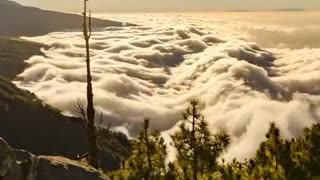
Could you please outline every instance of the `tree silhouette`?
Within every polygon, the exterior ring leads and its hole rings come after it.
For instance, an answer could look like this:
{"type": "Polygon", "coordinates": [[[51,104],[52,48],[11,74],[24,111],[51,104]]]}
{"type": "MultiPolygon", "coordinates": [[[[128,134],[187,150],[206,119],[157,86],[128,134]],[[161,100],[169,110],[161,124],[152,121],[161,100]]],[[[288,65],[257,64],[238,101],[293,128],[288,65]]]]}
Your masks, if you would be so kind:
{"type": "Polygon", "coordinates": [[[167,155],[166,146],[164,140],[161,136],[159,131],[150,131],[149,124],[149,120],[145,119],[144,122],[144,126],[143,130],[139,134],[137,140],[133,142],[132,149],[132,153],[130,157],[124,163],[122,170],[115,172],[110,174],[110,178],[113,179],[139,180],[142,179],[147,180],[162,179],[166,176],[166,169],[165,160],[167,155]]]}
{"type": "Polygon", "coordinates": [[[256,153],[255,157],[248,161],[241,163],[234,160],[234,162],[225,166],[221,167],[220,171],[222,175],[221,177],[215,179],[228,179],[232,180],[245,179],[261,179],[284,180],[318,179],[320,178],[319,168],[320,170],[320,124],[313,125],[311,128],[305,130],[303,135],[297,139],[287,140],[280,139],[280,130],[276,127],[275,123],[271,123],[269,130],[266,135],[266,141],[262,142],[256,153]]]}
{"type": "Polygon", "coordinates": [[[183,119],[177,132],[171,136],[173,141],[172,145],[177,149],[177,160],[166,165],[165,164],[167,153],[164,141],[159,132],[153,132],[149,130],[149,121],[145,119],[144,128],[140,133],[136,141],[133,141],[133,147],[130,158],[124,162],[122,170],[111,173],[109,177],[112,179],[135,180],[140,179],[149,180],[153,179],[182,180],[212,179],[223,180],[269,179],[276,180],[283,180],[320,179],[320,124],[316,124],[311,127],[306,129],[301,137],[290,140],[285,140],[281,139],[280,132],[275,123],[271,123],[264,142],[261,143],[254,157],[243,162],[239,162],[235,159],[230,163],[226,164],[222,158],[222,164],[217,163],[217,160],[226,149],[228,147],[230,139],[228,135],[222,132],[211,134],[204,118],[199,111],[201,107],[199,102],[195,100],[191,100],[190,105],[183,114],[183,119]]]}
{"type": "Polygon", "coordinates": [[[200,112],[200,103],[196,100],[191,100],[190,105],[187,109],[183,114],[183,121],[180,126],[180,130],[172,136],[173,145],[177,150],[178,153],[177,158],[178,164],[180,168],[185,179],[190,179],[191,176],[193,180],[201,179],[201,176],[209,172],[213,172],[218,166],[216,160],[227,147],[229,144],[230,139],[228,135],[222,132],[212,135],[208,129],[208,125],[203,117],[200,112]]]}
{"type": "Polygon", "coordinates": [[[96,131],[95,124],[95,110],[93,100],[92,75],[91,77],[90,55],[90,45],[89,43],[92,31],[91,26],[92,26],[91,21],[91,12],[89,12],[89,16],[88,18],[87,11],[87,1],[89,0],[84,0],[83,24],[83,33],[85,41],[86,47],[86,58],[87,80],[87,129],[89,145],[89,155],[90,153],[89,164],[94,167],[98,169],[97,150],[96,134],[95,131],[96,131]]]}

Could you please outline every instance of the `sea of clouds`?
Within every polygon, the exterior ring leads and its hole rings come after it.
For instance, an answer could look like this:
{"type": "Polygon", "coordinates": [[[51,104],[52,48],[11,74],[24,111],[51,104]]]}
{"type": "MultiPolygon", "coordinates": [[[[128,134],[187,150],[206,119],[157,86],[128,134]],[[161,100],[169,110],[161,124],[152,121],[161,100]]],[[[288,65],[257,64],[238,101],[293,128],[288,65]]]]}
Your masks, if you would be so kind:
{"type": "MultiPolygon", "coordinates": [[[[232,143],[224,158],[229,161],[235,157],[242,160],[253,156],[260,142],[264,140],[270,122],[274,121],[281,130],[282,138],[291,138],[299,136],[305,128],[320,121],[320,49],[306,47],[302,48],[288,49],[292,44],[284,42],[280,49],[276,44],[273,48],[264,49],[252,41],[257,35],[250,33],[247,29],[272,31],[290,35],[295,28],[275,26],[266,27],[256,26],[249,27],[247,24],[229,21],[207,19],[186,15],[148,15],[114,15],[113,19],[135,23],[139,26],[127,27],[107,27],[102,30],[93,33],[91,41],[91,54],[95,104],[98,112],[102,112],[107,122],[111,121],[114,129],[119,130],[133,137],[141,127],[144,118],[149,118],[153,129],[161,130],[165,138],[174,132],[176,123],[181,119],[181,112],[186,108],[188,99],[197,98],[203,103],[204,107],[202,111],[209,124],[211,131],[224,130],[232,136],[232,143]]],[[[36,37],[22,37],[25,39],[46,44],[50,47],[42,50],[45,56],[34,56],[27,60],[28,66],[15,82],[19,87],[30,90],[46,102],[60,109],[67,114],[77,115],[75,107],[78,98],[85,103],[86,80],[84,54],[84,42],[81,32],[55,32],[44,36],[36,37]]]]}

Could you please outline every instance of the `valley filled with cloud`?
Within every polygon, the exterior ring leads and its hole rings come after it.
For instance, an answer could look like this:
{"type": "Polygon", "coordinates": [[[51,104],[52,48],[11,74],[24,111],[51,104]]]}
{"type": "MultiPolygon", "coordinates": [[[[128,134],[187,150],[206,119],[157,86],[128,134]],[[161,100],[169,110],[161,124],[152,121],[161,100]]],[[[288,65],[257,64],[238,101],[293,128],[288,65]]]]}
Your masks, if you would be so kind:
{"type": "MultiPolygon", "coordinates": [[[[150,14],[102,15],[98,16],[124,22],[134,23],[139,26],[109,27],[94,32],[91,41],[91,53],[95,103],[98,112],[103,113],[105,119],[112,122],[113,128],[134,137],[143,123],[144,118],[151,119],[151,129],[158,129],[166,136],[173,132],[190,98],[198,98],[203,104],[202,112],[209,123],[211,131],[224,130],[232,136],[232,144],[224,156],[229,162],[236,156],[240,161],[253,156],[260,142],[264,139],[270,122],[274,121],[281,130],[281,136],[285,138],[297,137],[306,128],[317,122],[320,123],[320,38],[314,34],[320,30],[319,26],[293,26],[277,24],[264,25],[241,21],[217,19],[204,15],[150,14]]],[[[19,87],[30,90],[47,103],[56,107],[66,114],[77,115],[75,105],[78,99],[85,103],[86,76],[84,39],[81,32],[56,32],[43,36],[21,38],[49,45],[49,48],[42,48],[43,56],[34,56],[26,61],[28,66],[15,82],[19,87]]]]}

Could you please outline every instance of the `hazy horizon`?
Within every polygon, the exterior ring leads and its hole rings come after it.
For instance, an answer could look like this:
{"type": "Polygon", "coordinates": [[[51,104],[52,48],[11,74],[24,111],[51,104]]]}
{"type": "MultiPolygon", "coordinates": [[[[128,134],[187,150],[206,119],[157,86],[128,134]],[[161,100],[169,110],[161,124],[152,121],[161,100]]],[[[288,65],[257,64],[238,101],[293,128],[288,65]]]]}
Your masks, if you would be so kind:
{"type": "MultiPolygon", "coordinates": [[[[180,1],[171,1],[167,0],[159,1],[153,0],[149,1],[145,0],[127,0],[121,1],[112,0],[108,1],[98,0],[91,0],[91,7],[93,11],[101,13],[112,12],[177,12],[222,11],[268,11],[286,9],[316,10],[320,10],[320,1],[316,0],[310,0],[307,2],[303,0],[295,0],[293,3],[292,0],[284,0],[280,2],[275,0],[265,1],[258,1],[252,2],[248,0],[238,0],[234,1],[230,0],[201,0],[197,1],[189,0],[185,0],[182,5],[180,1]]],[[[69,12],[78,12],[82,10],[82,2],[76,3],[73,1],[64,1],[60,3],[58,1],[42,0],[13,0],[24,5],[37,7],[50,10],[69,12]]]]}

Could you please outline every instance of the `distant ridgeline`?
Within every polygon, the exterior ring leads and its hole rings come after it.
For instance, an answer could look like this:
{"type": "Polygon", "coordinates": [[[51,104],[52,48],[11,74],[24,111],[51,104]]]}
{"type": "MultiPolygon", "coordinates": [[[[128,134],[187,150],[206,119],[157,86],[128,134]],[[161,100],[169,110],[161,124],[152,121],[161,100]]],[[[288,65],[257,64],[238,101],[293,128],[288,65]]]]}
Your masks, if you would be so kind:
{"type": "MultiPolygon", "coordinates": [[[[82,29],[82,16],[74,14],[70,14],[51,11],[42,10],[37,8],[23,6],[17,3],[11,1],[5,0],[0,0],[0,35],[11,36],[17,37],[20,36],[34,36],[43,35],[51,32],[64,30],[69,29],[82,29]]],[[[93,27],[97,27],[118,26],[123,26],[123,23],[114,21],[97,19],[93,17],[92,21],[93,27]]],[[[131,24],[125,24],[128,25],[133,25],[131,24]]]]}

